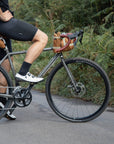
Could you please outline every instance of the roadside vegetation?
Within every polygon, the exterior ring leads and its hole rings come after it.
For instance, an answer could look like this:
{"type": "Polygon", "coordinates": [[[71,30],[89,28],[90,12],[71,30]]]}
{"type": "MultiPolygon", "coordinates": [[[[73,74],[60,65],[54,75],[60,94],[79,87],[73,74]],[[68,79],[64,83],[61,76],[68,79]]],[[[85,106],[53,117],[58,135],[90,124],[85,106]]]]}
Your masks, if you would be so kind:
{"type": "MultiPolygon", "coordinates": [[[[88,58],[96,62],[101,65],[103,69],[107,72],[111,82],[112,92],[110,102],[109,104],[112,106],[114,105],[114,10],[113,12],[114,6],[114,0],[103,0],[105,1],[97,0],[61,0],[31,0],[33,1],[27,0],[14,0],[10,0],[11,9],[15,11],[15,17],[26,21],[34,25],[43,31],[48,35],[49,39],[47,47],[53,46],[53,34],[55,31],[68,32],[74,32],[77,30],[83,29],[84,31],[83,44],[78,43],[76,48],[71,51],[63,53],[65,57],[81,57],[88,58]]],[[[35,61],[31,69],[31,70],[36,76],[48,62],[49,59],[54,55],[52,50],[51,52],[43,52],[39,58],[35,61]]],[[[22,50],[27,50],[31,43],[32,42],[23,42],[13,41],[13,51],[22,50]]],[[[14,57],[14,63],[17,71],[18,71],[24,58],[24,55],[14,57]]],[[[34,88],[45,92],[45,81],[34,88]]]]}

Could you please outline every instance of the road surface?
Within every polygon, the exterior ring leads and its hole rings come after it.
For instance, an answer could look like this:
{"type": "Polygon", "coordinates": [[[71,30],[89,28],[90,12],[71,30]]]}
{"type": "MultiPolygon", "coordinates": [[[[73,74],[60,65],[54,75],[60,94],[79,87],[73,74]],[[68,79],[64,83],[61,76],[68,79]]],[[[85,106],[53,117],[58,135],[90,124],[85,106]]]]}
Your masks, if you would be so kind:
{"type": "Polygon", "coordinates": [[[20,109],[20,108],[16,109],[14,112],[17,118],[15,121],[9,121],[4,118],[4,119],[0,120],[0,144],[114,144],[114,113],[113,109],[108,109],[100,116],[96,119],[86,123],[74,123],[68,122],[57,116],[50,108],[46,100],[45,94],[40,93],[35,91],[32,91],[33,96],[33,100],[31,104],[28,107],[20,109]]]}

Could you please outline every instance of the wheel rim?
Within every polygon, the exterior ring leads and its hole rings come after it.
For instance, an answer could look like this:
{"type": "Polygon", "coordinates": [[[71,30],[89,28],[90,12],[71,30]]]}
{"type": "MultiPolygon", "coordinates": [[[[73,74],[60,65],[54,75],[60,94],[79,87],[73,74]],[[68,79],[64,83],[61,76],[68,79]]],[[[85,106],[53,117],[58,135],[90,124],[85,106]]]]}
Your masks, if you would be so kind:
{"type": "Polygon", "coordinates": [[[61,68],[59,71],[55,70],[55,74],[51,79],[52,81],[49,87],[50,87],[49,93],[50,97],[49,100],[50,102],[51,100],[50,105],[55,112],[60,116],[68,120],[75,121],[87,121],[96,117],[104,110],[107,104],[108,99],[108,95],[107,93],[105,76],[103,77],[102,78],[103,75],[100,68],[98,67],[94,68],[93,65],[93,63],[89,63],[89,64],[82,61],[81,60],[79,65],[78,61],[73,61],[72,65],[71,63],[67,64],[71,71],[76,71],[76,76],[73,77],[75,77],[78,84],[77,86],[81,86],[82,92],[80,95],[74,95],[73,89],[71,87],[71,83],[68,78],[66,73],[65,72],[64,68],[61,68]],[[95,69],[99,70],[99,72],[95,71],[97,70],[95,69]],[[78,70],[78,74],[77,72],[78,70]]]}

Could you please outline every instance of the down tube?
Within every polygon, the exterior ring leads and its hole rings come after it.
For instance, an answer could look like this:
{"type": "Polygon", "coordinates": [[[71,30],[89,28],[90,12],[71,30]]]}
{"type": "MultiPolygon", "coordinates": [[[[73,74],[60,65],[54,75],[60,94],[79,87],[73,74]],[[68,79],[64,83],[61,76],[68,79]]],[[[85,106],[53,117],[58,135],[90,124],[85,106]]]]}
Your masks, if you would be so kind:
{"type": "Polygon", "coordinates": [[[41,77],[45,75],[46,73],[54,63],[56,60],[60,55],[60,53],[59,53],[55,55],[54,54],[54,58],[53,56],[49,62],[45,67],[40,73],[38,76],[39,77],[41,77]]]}

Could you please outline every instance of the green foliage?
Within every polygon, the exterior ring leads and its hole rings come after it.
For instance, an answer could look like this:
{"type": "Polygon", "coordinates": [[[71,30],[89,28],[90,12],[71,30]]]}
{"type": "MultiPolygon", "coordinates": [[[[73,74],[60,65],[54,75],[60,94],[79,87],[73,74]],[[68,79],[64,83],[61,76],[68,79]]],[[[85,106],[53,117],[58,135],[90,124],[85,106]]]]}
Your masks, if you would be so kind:
{"type": "MultiPolygon", "coordinates": [[[[105,1],[97,0],[69,0],[43,0],[31,0],[33,1],[27,0],[19,0],[17,3],[17,0],[10,0],[10,4],[12,8],[13,8],[15,12],[15,16],[22,19],[27,21],[37,26],[41,29],[47,32],[54,32],[54,30],[59,29],[59,28],[64,31],[69,31],[73,29],[75,27],[82,27],[90,25],[96,23],[100,24],[105,23],[104,18],[113,12],[114,4],[113,6],[114,1],[112,0],[103,0],[105,1]]],[[[111,18],[112,20],[113,22],[113,18],[111,18]]]]}
{"type": "MultiPolygon", "coordinates": [[[[26,21],[33,24],[34,25],[47,33],[49,37],[49,41],[47,47],[52,45],[52,36],[54,32],[54,31],[58,31],[73,32],[80,29],[81,28],[83,28],[85,32],[84,35],[83,41],[83,45],[82,45],[78,43],[77,48],[76,48],[71,51],[64,54],[65,57],[78,57],[76,56],[85,57],[91,59],[99,63],[108,74],[111,82],[112,88],[112,95],[110,103],[112,105],[114,105],[114,36],[114,25],[113,27],[114,21],[114,11],[113,13],[114,5],[114,0],[69,0],[33,0],[10,0],[10,3],[11,7],[15,12],[15,17],[26,21]]],[[[44,52],[34,64],[32,68],[33,72],[36,74],[40,72],[43,67],[47,64],[47,59],[54,55],[52,54],[54,53],[44,52]]],[[[29,45],[28,43],[13,42],[13,47],[17,48],[17,50],[28,49],[29,45]]],[[[42,84],[36,89],[44,89],[44,85],[43,83],[43,87],[42,84]]],[[[16,61],[20,66],[19,61],[21,63],[19,57],[16,58],[16,61]]],[[[22,62],[23,58],[21,58],[22,62]]]]}

